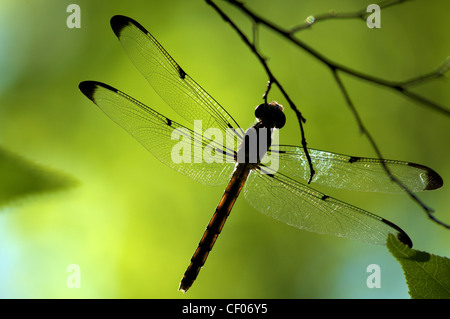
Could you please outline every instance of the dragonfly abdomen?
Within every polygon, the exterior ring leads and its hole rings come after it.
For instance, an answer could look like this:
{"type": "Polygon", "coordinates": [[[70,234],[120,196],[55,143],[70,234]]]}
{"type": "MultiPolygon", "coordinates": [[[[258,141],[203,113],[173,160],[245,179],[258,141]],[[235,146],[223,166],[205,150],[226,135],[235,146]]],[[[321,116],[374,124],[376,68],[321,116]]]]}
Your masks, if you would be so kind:
{"type": "Polygon", "coordinates": [[[190,288],[204,264],[227,219],[234,204],[241,191],[251,169],[249,165],[245,164],[237,164],[236,168],[230,181],[202,237],[195,252],[192,257],[190,264],[185,272],[180,284],[179,290],[185,292],[190,288]]]}

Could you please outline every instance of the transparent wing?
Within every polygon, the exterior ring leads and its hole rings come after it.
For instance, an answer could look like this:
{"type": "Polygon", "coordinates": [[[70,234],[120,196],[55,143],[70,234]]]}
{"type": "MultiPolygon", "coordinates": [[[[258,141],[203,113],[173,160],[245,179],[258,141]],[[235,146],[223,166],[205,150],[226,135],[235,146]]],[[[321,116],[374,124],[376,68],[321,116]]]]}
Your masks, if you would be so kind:
{"type": "MultiPolygon", "coordinates": [[[[429,168],[421,165],[401,161],[391,160],[383,160],[372,158],[356,157],[312,149],[308,149],[316,173],[312,182],[330,187],[361,191],[397,193],[404,192],[397,184],[391,181],[383,167],[382,163],[384,162],[390,170],[394,176],[398,178],[407,188],[413,192],[436,189],[443,185],[443,180],[436,172],[429,168]]],[[[297,180],[308,180],[310,175],[308,163],[302,148],[297,146],[279,145],[272,145],[270,152],[266,155],[276,159],[278,155],[278,171],[284,175],[289,176],[297,180]]]]}
{"type": "Polygon", "coordinates": [[[80,83],[79,87],[81,91],[101,109],[104,113],[128,132],[156,157],[163,163],[201,183],[209,185],[219,185],[227,183],[230,179],[234,168],[234,152],[222,149],[222,141],[217,142],[213,139],[202,137],[185,127],[169,119],[115,88],[99,82],[87,81],[80,83]]]}
{"type": "MultiPolygon", "coordinates": [[[[259,170],[253,170],[250,175],[244,187],[244,194],[248,202],[255,208],[264,214],[285,223],[298,228],[318,233],[343,237],[373,244],[385,244],[388,234],[392,234],[411,247],[412,243],[406,233],[394,224],[378,216],[328,196],[293,180],[282,174],[264,174],[259,170]]],[[[266,171],[265,166],[260,169],[266,171]]]]}
{"type": "MultiPolygon", "coordinates": [[[[202,120],[203,129],[214,128],[220,128],[224,133],[227,128],[232,128],[239,129],[238,125],[227,111],[184,71],[154,37],[143,27],[137,22],[130,18],[122,16],[114,16],[111,20],[111,24],[112,28],[130,59],[136,67],[144,76],[159,95],[179,114],[192,124],[196,120],[202,120]]],[[[243,136],[241,129],[239,136],[243,136]]]]}

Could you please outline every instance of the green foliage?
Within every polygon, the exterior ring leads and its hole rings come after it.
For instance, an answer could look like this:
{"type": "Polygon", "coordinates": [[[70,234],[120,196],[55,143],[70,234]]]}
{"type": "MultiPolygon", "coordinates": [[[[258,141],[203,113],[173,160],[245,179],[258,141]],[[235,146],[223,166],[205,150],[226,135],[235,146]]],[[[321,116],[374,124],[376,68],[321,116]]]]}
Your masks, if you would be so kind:
{"type": "Polygon", "coordinates": [[[55,172],[41,166],[35,164],[27,160],[0,147],[0,207],[27,196],[34,194],[44,193],[67,188],[76,185],[74,180],[60,173],[55,172]]]}
{"type": "Polygon", "coordinates": [[[417,250],[411,249],[396,239],[393,235],[389,235],[387,242],[387,246],[392,255],[399,261],[403,269],[409,289],[410,296],[414,299],[450,299],[450,259],[438,256],[417,250]]]}

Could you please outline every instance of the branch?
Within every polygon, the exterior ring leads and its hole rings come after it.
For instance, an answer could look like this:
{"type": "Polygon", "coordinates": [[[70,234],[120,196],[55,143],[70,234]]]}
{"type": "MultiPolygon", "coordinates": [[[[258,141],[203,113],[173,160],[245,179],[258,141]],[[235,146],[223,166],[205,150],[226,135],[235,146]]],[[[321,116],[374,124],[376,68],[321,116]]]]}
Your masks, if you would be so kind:
{"type": "MultiPolygon", "coordinates": [[[[408,87],[443,76],[447,72],[450,67],[450,58],[447,58],[436,70],[424,75],[422,75],[406,81],[396,82],[376,77],[353,69],[335,62],[302,41],[294,37],[294,33],[299,30],[306,27],[299,26],[289,30],[285,30],[281,28],[250,10],[241,2],[237,0],[224,0],[240,10],[252,20],[254,31],[254,43],[256,40],[256,29],[258,25],[263,25],[285,38],[321,62],[329,68],[339,88],[354,116],[360,129],[360,132],[366,136],[376,153],[379,159],[383,160],[381,153],[370,133],[365,127],[354,105],[351,100],[347,91],[339,76],[338,72],[342,72],[363,80],[382,86],[386,87],[399,93],[412,100],[437,111],[447,116],[450,116],[450,110],[439,104],[431,101],[419,95],[408,90],[408,87]]],[[[270,70],[265,60],[259,53],[255,46],[251,43],[237,26],[210,0],[206,0],[222,17],[226,21],[231,25],[255,54],[261,62],[269,77],[269,81],[267,89],[263,97],[267,102],[267,95],[273,83],[277,85],[295,112],[299,121],[302,137],[302,145],[307,156],[311,171],[310,179],[308,183],[312,180],[314,173],[309,155],[306,150],[306,142],[304,136],[303,126],[304,118],[294,104],[270,70]]],[[[433,210],[420,201],[415,195],[392,174],[387,166],[383,164],[383,168],[390,179],[398,185],[416,202],[422,207],[430,218],[447,228],[450,228],[450,226],[443,223],[435,219],[431,214],[433,210]]],[[[341,14],[331,13],[315,17],[309,19],[309,25],[317,21],[335,18],[347,19],[354,18],[363,18],[366,14],[366,10],[359,10],[352,13],[347,13],[341,14]]],[[[405,2],[410,0],[389,0],[379,4],[380,7],[384,8],[405,2]]]]}
{"type": "MultiPolygon", "coordinates": [[[[307,17],[303,23],[293,27],[288,31],[291,34],[298,32],[298,31],[308,29],[318,22],[333,19],[359,19],[365,21],[367,17],[370,13],[367,12],[365,8],[357,11],[344,13],[338,13],[333,10],[326,14],[316,15],[311,15],[307,17]]],[[[385,8],[411,0],[388,0],[379,4],[380,9],[385,8]]]]}
{"type": "MultiPolygon", "coordinates": [[[[254,43],[250,42],[243,32],[237,26],[212,0],[206,0],[207,4],[211,5],[224,20],[231,25],[231,26],[238,34],[244,42],[251,50],[256,56],[264,68],[269,79],[267,88],[263,96],[265,103],[267,103],[267,96],[273,84],[274,84],[279,88],[281,92],[288,102],[290,106],[295,113],[297,117],[300,127],[302,140],[301,141],[302,147],[304,151],[309,164],[310,172],[310,177],[308,183],[310,183],[315,173],[313,167],[311,158],[307,148],[307,144],[304,131],[303,124],[306,120],[298,109],[295,104],[284,89],[284,88],[271,71],[267,63],[265,58],[259,53],[254,43]]],[[[255,33],[257,28],[258,21],[254,20],[254,41],[256,41],[255,33]]]]}
{"type": "MultiPolygon", "coordinates": [[[[333,74],[336,81],[341,91],[344,96],[347,103],[350,107],[354,114],[356,118],[362,134],[365,134],[376,153],[378,158],[383,159],[381,152],[378,147],[370,133],[365,127],[362,122],[347,91],[340,78],[336,71],[334,71],[333,74]]],[[[432,214],[434,210],[427,206],[411,191],[397,178],[393,174],[384,161],[381,161],[383,168],[392,182],[396,183],[398,185],[418,204],[423,208],[429,218],[442,225],[447,228],[450,228],[450,227],[442,222],[438,221],[432,214]]]]}
{"type": "Polygon", "coordinates": [[[450,69],[450,56],[448,56],[439,66],[436,70],[430,72],[430,73],[422,75],[412,79],[403,82],[402,85],[404,87],[416,85],[421,83],[425,81],[427,81],[441,77],[450,69]]]}
{"type": "MultiPolygon", "coordinates": [[[[409,98],[442,113],[447,116],[450,116],[450,111],[444,107],[425,98],[417,95],[407,90],[406,87],[410,81],[394,82],[388,80],[375,77],[350,68],[333,61],[317,51],[302,41],[294,37],[294,35],[288,30],[284,30],[248,9],[242,2],[235,0],[224,0],[239,9],[247,15],[256,23],[264,25],[296,45],[330,68],[332,71],[336,69],[363,80],[386,87],[400,93],[409,98]]],[[[445,73],[440,73],[440,77],[445,73]]],[[[430,78],[424,77],[425,80],[430,78]]]]}

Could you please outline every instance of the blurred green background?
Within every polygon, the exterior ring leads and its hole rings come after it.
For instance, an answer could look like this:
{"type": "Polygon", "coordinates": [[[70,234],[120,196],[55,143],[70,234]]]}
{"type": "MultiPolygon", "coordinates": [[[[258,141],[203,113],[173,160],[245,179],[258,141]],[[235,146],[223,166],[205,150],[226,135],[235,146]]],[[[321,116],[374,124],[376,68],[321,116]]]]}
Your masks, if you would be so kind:
{"type": "MultiPolygon", "coordinates": [[[[243,128],[253,123],[253,107],[258,104],[266,86],[267,77],[257,60],[232,29],[203,1],[77,1],[81,8],[81,29],[68,29],[66,24],[68,0],[23,1],[1,0],[0,8],[0,145],[34,163],[67,174],[80,182],[78,186],[60,192],[36,196],[0,207],[0,298],[409,298],[401,267],[383,246],[375,246],[298,230],[266,217],[248,205],[242,196],[237,202],[205,266],[190,291],[184,295],[176,290],[181,278],[225,187],[208,187],[196,183],[161,164],[139,144],[95,107],[78,89],[78,82],[85,80],[98,80],[118,88],[169,117],[183,122],[157,95],[131,63],[110,28],[109,19],[116,14],[127,15],[141,23],[156,37],[182,67],[229,111],[243,128]],[[381,289],[370,289],[366,287],[367,266],[375,263],[381,266],[381,289]],[[67,269],[70,264],[80,265],[82,288],[67,288],[67,269]]],[[[368,29],[362,20],[339,20],[324,22],[298,34],[301,39],[332,59],[360,71],[391,80],[405,80],[430,71],[437,67],[450,52],[448,37],[450,3],[445,0],[407,2],[381,12],[381,29],[368,29]]],[[[310,147],[359,156],[376,156],[366,138],[360,135],[355,121],[328,70],[308,55],[271,32],[261,28],[259,46],[273,70],[307,119],[306,136],[310,147]]],[[[385,157],[424,164],[436,170],[446,182],[450,180],[449,151],[449,118],[383,88],[344,75],[344,81],[359,112],[385,157]]],[[[388,219],[402,227],[411,237],[417,249],[450,257],[450,233],[427,218],[422,210],[405,195],[359,193],[315,187],[333,196],[388,219]]],[[[248,6],[284,28],[298,24],[311,14],[326,13],[330,8],[342,13],[363,8],[374,1],[248,1],[248,6]]],[[[450,103],[449,76],[416,87],[414,91],[449,108],[450,103]]],[[[418,196],[436,211],[436,217],[450,223],[448,184],[439,190],[418,196]]],[[[300,144],[298,124],[293,112],[287,108],[288,123],[281,133],[281,143],[300,144]]],[[[238,11],[217,1],[230,16],[249,32],[252,24],[238,11]]],[[[288,105],[277,90],[271,90],[270,99],[288,105]]]]}

